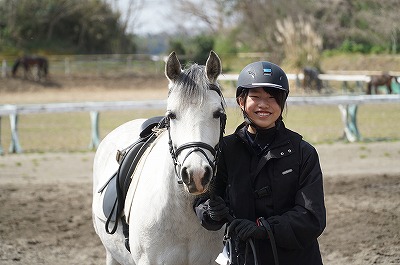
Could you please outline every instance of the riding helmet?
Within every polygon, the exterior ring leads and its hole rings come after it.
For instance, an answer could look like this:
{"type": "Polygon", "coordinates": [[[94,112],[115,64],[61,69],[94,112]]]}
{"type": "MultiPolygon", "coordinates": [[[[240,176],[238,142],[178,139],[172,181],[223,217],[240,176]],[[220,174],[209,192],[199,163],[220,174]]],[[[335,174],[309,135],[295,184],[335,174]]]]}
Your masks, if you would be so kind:
{"type": "Polygon", "coordinates": [[[255,62],[248,65],[243,69],[239,75],[237,84],[236,97],[238,97],[244,89],[248,89],[260,87],[265,87],[274,88],[282,90],[286,93],[286,98],[289,93],[289,85],[287,77],[285,72],[277,65],[267,61],[258,61],[260,62],[255,62]]]}

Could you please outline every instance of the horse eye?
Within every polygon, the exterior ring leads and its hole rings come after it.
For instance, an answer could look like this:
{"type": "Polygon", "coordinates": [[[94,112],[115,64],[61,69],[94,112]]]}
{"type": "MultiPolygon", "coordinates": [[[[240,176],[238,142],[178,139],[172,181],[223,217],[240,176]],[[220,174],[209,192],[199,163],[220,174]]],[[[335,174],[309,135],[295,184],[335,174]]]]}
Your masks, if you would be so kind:
{"type": "Polygon", "coordinates": [[[168,111],[166,115],[169,119],[176,119],[176,114],[174,112],[170,111],[168,111]]]}

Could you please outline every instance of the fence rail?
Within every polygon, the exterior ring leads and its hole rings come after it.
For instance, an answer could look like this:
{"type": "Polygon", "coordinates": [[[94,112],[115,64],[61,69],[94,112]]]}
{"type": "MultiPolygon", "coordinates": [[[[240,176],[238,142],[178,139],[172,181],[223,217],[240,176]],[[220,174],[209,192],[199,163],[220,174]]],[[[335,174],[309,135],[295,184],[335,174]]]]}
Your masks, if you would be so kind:
{"type": "MultiPolygon", "coordinates": [[[[352,74],[320,74],[319,73],[318,78],[322,80],[339,81],[357,81],[366,82],[370,81],[370,74],[356,74],[358,75],[352,74]]],[[[236,81],[239,75],[237,74],[227,74],[220,76],[219,80],[230,81],[236,81]]],[[[298,73],[300,74],[287,74],[288,79],[291,80],[300,80],[304,79],[304,74],[302,73],[298,73]]]]}
{"type": "MultiPolygon", "coordinates": [[[[14,105],[0,105],[0,120],[2,116],[9,116],[11,131],[11,141],[9,149],[9,153],[22,153],[22,148],[19,142],[18,131],[18,116],[31,114],[42,113],[85,112],[90,112],[91,128],[91,141],[90,148],[95,149],[100,142],[99,131],[99,112],[103,111],[141,109],[164,109],[167,103],[166,100],[149,100],[145,101],[128,101],[106,102],[89,102],[67,103],[34,104],[14,105]]],[[[364,104],[394,102],[400,102],[400,95],[360,95],[358,96],[318,96],[296,97],[289,97],[287,101],[288,105],[338,105],[342,118],[344,129],[344,133],[348,141],[353,142],[358,141],[362,138],[357,125],[357,109],[359,104],[364,104]]],[[[236,100],[233,98],[226,98],[227,107],[236,107],[236,100]]],[[[4,153],[0,144],[0,154],[4,153]]]]}

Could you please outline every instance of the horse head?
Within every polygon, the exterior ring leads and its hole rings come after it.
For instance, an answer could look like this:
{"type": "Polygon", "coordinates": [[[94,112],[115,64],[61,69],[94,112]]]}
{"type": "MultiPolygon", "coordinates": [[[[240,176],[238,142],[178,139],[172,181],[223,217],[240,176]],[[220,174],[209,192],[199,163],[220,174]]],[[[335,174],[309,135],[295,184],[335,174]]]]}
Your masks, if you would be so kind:
{"type": "Polygon", "coordinates": [[[175,167],[175,172],[179,183],[184,183],[186,189],[189,193],[197,195],[206,192],[212,179],[215,174],[219,151],[219,143],[222,137],[226,120],[224,100],[217,79],[220,74],[222,69],[220,60],[217,54],[211,51],[207,60],[205,66],[193,64],[189,67],[182,70],[179,60],[174,51],[170,54],[167,60],[165,68],[165,74],[169,81],[169,93],[166,113],[169,135],[169,141],[170,151],[175,167]]]}

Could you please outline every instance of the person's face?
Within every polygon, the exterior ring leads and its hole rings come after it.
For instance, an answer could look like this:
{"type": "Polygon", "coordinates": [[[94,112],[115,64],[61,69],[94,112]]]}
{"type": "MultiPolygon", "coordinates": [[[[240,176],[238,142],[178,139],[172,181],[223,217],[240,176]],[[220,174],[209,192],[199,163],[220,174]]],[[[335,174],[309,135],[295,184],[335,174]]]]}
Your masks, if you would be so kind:
{"type": "MultiPolygon", "coordinates": [[[[239,100],[239,104],[242,110],[246,112],[248,116],[255,124],[261,128],[266,129],[274,127],[276,120],[280,117],[282,110],[281,108],[273,96],[266,92],[261,88],[255,88],[249,89],[248,96],[245,98],[239,100]]],[[[249,125],[249,131],[253,133],[253,128],[249,125]]]]}

